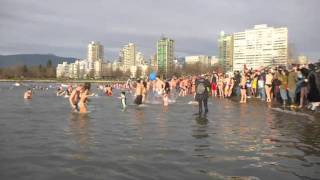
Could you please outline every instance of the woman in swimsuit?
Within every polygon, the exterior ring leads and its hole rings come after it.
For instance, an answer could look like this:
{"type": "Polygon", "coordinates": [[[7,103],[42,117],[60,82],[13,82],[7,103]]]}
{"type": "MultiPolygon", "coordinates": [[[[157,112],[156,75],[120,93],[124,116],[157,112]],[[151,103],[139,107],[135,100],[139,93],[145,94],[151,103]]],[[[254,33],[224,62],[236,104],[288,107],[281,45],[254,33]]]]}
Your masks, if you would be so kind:
{"type": "Polygon", "coordinates": [[[227,97],[228,97],[230,85],[230,79],[229,75],[225,75],[224,84],[224,96],[227,97]]]}
{"type": "Polygon", "coordinates": [[[234,85],[234,79],[232,78],[230,78],[229,86],[228,95],[226,96],[231,97],[232,92],[234,85]]]}
{"type": "Polygon", "coordinates": [[[211,85],[212,95],[213,96],[215,96],[216,98],[217,94],[217,80],[218,78],[216,74],[214,73],[212,77],[211,85]]]}
{"type": "Polygon", "coordinates": [[[254,97],[256,97],[257,87],[258,76],[255,74],[254,74],[252,79],[254,79],[250,82],[252,83],[251,86],[251,95],[254,97]]]}
{"type": "Polygon", "coordinates": [[[224,81],[223,76],[222,74],[219,74],[218,79],[218,84],[219,96],[223,98],[224,97],[224,93],[223,84],[224,86],[223,81],[224,81]]]}

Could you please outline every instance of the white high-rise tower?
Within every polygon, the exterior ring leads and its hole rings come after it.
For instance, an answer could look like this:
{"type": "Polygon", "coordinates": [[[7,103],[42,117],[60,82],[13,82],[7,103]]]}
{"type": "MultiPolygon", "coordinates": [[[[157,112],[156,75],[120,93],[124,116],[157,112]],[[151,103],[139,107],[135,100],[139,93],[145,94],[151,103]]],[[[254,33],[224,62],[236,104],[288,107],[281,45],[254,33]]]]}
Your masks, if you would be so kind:
{"type": "Polygon", "coordinates": [[[257,25],[252,29],[245,30],[244,32],[238,32],[233,35],[234,39],[233,58],[233,70],[243,70],[244,64],[249,68],[255,69],[262,66],[267,67],[265,66],[277,65],[288,66],[288,29],[285,27],[278,28],[270,27],[264,24],[262,25],[257,25]]]}

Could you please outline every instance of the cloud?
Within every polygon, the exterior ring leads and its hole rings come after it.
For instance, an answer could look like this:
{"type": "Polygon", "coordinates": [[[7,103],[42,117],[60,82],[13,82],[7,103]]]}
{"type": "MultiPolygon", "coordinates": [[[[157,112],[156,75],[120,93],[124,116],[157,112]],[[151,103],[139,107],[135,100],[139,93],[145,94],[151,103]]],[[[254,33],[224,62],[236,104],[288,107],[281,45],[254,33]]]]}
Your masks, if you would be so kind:
{"type": "Polygon", "coordinates": [[[223,30],[228,33],[236,32],[251,28],[256,24],[268,24],[275,27],[287,26],[289,30],[289,40],[296,48],[298,54],[305,54],[314,58],[320,58],[319,34],[320,22],[316,8],[320,6],[320,1],[314,0],[279,0],[200,0],[196,1],[192,0],[110,0],[106,1],[102,0],[89,1],[85,0],[50,0],[46,1],[38,0],[23,1],[19,0],[1,0],[0,5],[0,54],[12,54],[25,52],[52,53],[65,56],[86,57],[86,49],[88,42],[95,40],[100,41],[105,47],[106,56],[108,59],[117,57],[119,49],[128,42],[135,42],[140,50],[148,57],[155,52],[156,41],[163,34],[175,40],[177,55],[192,54],[200,54],[217,55],[217,39],[219,32],[223,30]]]}

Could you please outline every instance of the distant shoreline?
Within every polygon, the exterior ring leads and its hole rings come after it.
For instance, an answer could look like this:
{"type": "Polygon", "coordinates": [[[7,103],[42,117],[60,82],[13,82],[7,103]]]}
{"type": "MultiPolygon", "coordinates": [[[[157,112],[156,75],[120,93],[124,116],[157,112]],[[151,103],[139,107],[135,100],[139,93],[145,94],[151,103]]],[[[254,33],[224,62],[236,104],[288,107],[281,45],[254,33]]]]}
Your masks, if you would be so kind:
{"type": "Polygon", "coordinates": [[[16,82],[31,83],[35,82],[36,83],[82,83],[86,82],[97,83],[113,83],[117,82],[122,83],[127,82],[123,80],[68,80],[50,79],[0,79],[0,83],[3,82],[16,82]]]}

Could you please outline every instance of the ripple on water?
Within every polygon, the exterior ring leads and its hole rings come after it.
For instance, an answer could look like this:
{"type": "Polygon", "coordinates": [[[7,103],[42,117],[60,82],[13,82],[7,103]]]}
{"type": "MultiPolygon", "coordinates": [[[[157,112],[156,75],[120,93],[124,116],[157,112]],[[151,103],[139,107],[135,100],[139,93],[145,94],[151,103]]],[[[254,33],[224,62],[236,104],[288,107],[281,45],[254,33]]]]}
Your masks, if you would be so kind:
{"type": "MultiPolygon", "coordinates": [[[[191,97],[179,98],[166,109],[161,105],[154,105],[150,104],[146,107],[129,106],[127,110],[123,112],[119,109],[119,102],[112,98],[98,97],[90,99],[90,108],[94,111],[87,116],[73,115],[70,111],[67,99],[54,96],[35,95],[34,100],[25,102],[15,94],[21,94],[23,90],[13,89],[9,91],[2,91],[5,105],[0,103],[0,179],[122,179],[132,179],[136,180],[149,179],[274,179],[288,180],[303,179],[317,179],[320,175],[319,133],[320,127],[318,121],[304,121],[297,117],[268,109],[264,104],[257,102],[251,102],[246,105],[240,105],[236,102],[224,99],[213,99],[209,105],[209,113],[206,118],[198,118],[191,115],[197,111],[197,106],[192,106],[187,104],[191,97]]],[[[48,94],[55,92],[51,89],[48,94]]]]}

